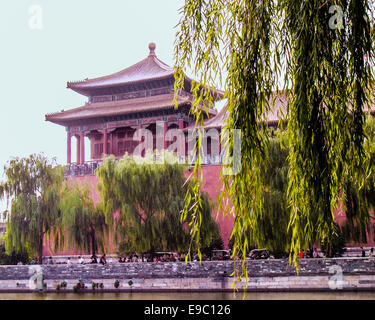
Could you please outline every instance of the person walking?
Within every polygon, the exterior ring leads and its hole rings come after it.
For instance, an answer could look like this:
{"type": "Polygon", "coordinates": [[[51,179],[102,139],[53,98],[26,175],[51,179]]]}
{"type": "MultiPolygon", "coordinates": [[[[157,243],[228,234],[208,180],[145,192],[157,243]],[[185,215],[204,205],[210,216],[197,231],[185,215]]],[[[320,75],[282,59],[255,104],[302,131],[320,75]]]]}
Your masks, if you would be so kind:
{"type": "Polygon", "coordinates": [[[366,255],[365,251],[362,246],[360,247],[362,251],[362,257],[366,257],[366,255]]]}
{"type": "Polygon", "coordinates": [[[93,264],[97,263],[97,257],[94,253],[91,257],[91,263],[93,264]]]}
{"type": "Polygon", "coordinates": [[[100,259],[100,263],[103,265],[107,263],[106,260],[106,254],[103,254],[100,259]]]}
{"type": "Polygon", "coordinates": [[[369,257],[374,257],[374,252],[373,252],[374,250],[373,246],[369,251],[369,257]]]}

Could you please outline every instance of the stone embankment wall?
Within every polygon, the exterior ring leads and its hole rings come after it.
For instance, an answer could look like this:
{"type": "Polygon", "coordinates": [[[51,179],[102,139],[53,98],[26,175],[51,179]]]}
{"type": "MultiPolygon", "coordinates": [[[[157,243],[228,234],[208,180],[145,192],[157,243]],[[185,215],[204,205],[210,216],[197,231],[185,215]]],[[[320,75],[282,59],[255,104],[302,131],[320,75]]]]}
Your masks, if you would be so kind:
{"type": "MultiPolygon", "coordinates": [[[[95,290],[146,291],[160,290],[179,291],[231,291],[234,278],[230,276],[234,270],[233,261],[208,261],[200,263],[194,262],[186,264],[182,262],[170,263],[111,263],[106,265],[96,264],[49,265],[33,266],[26,265],[8,266],[0,266],[0,291],[33,291],[30,287],[30,278],[34,272],[42,273],[47,291],[56,290],[56,286],[65,280],[67,287],[59,291],[71,291],[78,281],[82,280],[88,290],[92,290],[92,282],[103,284],[102,289],[95,290]],[[117,279],[121,285],[115,290],[114,283],[117,279]]],[[[248,291],[269,291],[338,290],[375,290],[375,258],[336,258],[334,259],[307,259],[300,262],[298,276],[294,267],[289,265],[286,259],[258,260],[247,262],[248,282],[243,279],[236,285],[239,290],[245,286],[248,291]]]]}

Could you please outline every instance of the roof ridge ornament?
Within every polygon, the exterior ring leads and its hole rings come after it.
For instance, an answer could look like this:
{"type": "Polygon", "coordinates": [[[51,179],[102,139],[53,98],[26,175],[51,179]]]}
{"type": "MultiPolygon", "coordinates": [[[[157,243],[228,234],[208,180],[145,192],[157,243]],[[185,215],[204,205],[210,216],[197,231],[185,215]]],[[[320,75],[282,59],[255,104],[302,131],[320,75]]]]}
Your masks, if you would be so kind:
{"type": "Polygon", "coordinates": [[[148,44],[150,45],[148,46],[150,51],[149,56],[156,56],[155,52],[156,44],[152,42],[148,44]]]}

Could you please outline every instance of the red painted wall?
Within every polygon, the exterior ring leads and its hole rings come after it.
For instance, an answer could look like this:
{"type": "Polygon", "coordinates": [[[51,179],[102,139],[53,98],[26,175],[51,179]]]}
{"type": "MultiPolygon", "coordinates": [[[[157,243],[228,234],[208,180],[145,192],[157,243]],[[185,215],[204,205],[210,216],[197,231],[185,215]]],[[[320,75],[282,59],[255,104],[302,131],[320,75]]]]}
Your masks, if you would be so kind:
{"type": "Polygon", "coordinates": [[[234,218],[233,216],[228,216],[227,214],[224,218],[222,211],[218,212],[217,208],[218,206],[218,199],[220,191],[221,186],[220,179],[220,173],[221,165],[210,165],[208,166],[202,166],[203,182],[202,189],[208,193],[215,206],[212,212],[214,218],[220,226],[221,234],[224,243],[224,247],[228,248],[229,239],[232,231],[234,218]]]}

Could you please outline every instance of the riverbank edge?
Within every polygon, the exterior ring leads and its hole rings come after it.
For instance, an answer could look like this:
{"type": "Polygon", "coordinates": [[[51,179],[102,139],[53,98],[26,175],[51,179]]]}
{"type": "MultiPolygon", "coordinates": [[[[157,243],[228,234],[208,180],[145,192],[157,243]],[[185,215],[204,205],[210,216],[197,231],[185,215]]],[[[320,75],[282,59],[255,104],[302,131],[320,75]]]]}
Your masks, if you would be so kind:
{"type": "MultiPolygon", "coordinates": [[[[43,290],[17,289],[10,289],[12,290],[4,289],[0,290],[0,294],[11,293],[34,293],[41,294],[48,293],[61,294],[61,295],[74,293],[77,294],[98,294],[98,295],[106,293],[172,293],[221,293],[235,293],[240,294],[244,292],[243,289],[236,291],[232,289],[222,289],[218,290],[208,289],[102,289],[94,291],[88,289],[80,290],[78,293],[71,289],[62,290],[50,289],[43,290]]],[[[317,288],[307,288],[285,289],[278,288],[266,289],[246,289],[245,292],[254,293],[266,293],[270,292],[281,293],[286,292],[284,293],[312,292],[317,293],[322,292],[320,293],[334,292],[338,293],[343,292],[371,292],[375,293],[375,287],[371,288],[362,288],[352,289],[348,288],[338,289],[333,290],[328,288],[323,289],[317,288]]]]}
{"type": "Polygon", "coordinates": [[[375,258],[338,258],[336,259],[312,259],[301,262],[299,266],[300,273],[297,275],[294,268],[284,259],[259,260],[247,261],[248,279],[235,280],[232,276],[234,269],[233,261],[219,261],[183,263],[140,263],[96,265],[46,265],[0,266],[0,293],[17,293],[36,292],[35,287],[39,281],[39,289],[42,279],[46,286],[43,292],[64,293],[72,293],[79,282],[84,283],[86,289],[78,289],[82,293],[128,292],[234,292],[233,283],[240,292],[275,292],[284,292],[371,291],[375,291],[375,258]],[[92,283],[96,284],[95,290],[92,289],[92,283]],[[117,281],[118,288],[113,287],[117,281]]]}

